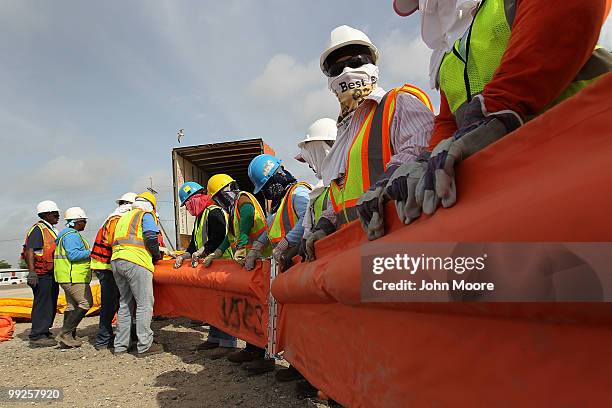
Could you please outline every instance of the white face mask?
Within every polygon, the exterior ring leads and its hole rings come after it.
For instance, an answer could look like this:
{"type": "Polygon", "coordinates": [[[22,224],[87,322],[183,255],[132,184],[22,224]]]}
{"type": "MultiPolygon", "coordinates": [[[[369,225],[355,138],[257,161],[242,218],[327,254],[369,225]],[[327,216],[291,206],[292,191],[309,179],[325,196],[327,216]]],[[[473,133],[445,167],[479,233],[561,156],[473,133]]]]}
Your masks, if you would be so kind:
{"type": "Polygon", "coordinates": [[[301,150],[301,154],[304,160],[311,168],[315,173],[315,174],[318,179],[322,179],[321,170],[323,161],[331,149],[327,142],[320,140],[306,142],[301,150]]]}
{"type": "Polygon", "coordinates": [[[146,212],[153,212],[153,206],[150,202],[145,200],[143,201],[137,199],[133,204],[133,208],[137,208],[142,210],[146,212]]]}
{"type": "Polygon", "coordinates": [[[340,75],[328,79],[328,88],[335,94],[339,101],[341,106],[341,111],[338,120],[338,124],[355,111],[361,102],[376,88],[379,74],[379,70],[377,66],[373,64],[366,64],[358,68],[354,68],[346,67],[340,75]]]}

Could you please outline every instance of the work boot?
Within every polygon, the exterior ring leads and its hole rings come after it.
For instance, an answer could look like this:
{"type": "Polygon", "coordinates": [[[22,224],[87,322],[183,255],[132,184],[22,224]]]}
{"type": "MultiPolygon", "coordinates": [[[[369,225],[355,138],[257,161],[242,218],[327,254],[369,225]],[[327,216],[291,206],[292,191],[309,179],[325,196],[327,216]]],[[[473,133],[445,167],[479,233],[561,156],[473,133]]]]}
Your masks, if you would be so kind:
{"type": "Polygon", "coordinates": [[[223,347],[219,346],[206,355],[209,359],[214,360],[220,359],[226,357],[230,354],[235,352],[238,350],[234,347],[223,347]]]}
{"type": "Polygon", "coordinates": [[[63,325],[59,335],[56,338],[60,345],[60,348],[69,348],[80,347],[82,344],[82,342],[77,340],[72,337],[72,332],[76,327],[80,318],[77,322],[78,316],[78,311],[65,311],[64,316],[63,325]]]}
{"type": "Polygon", "coordinates": [[[149,348],[145,352],[139,353],[138,352],[138,357],[141,358],[147,357],[153,355],[163,353],[165,352],[163,345],[159,343],[153,342],[149,348]]]}
{"type": "Polygon", "coordinates": [[[210,341],[205,341],[197,346],[196,349],[196,350],[201,351],[203,351],[215,349],[219,347],[219,343],[209,342],[210,341]]]}
{"type": "Polygon", "coordinates": [[[275,360],[273,359],[258,358],[258,359],[252,361],[243,365],[242,368],[246,369],[249,375],[253,376],[271,372],[275,370],[275,360]]]}
{"type": "Polygon", "coordinates": [[[281,382],[289,382],[304,379],[304,378],[291,364],[288,368],[284,368],[279,370],[275,373],[275,377],[276,381],[281,382]]]}
{"type": "Polygon", "coordinates": [[[83,342],[87,340],[87,338],[78,336],[76,334],[76,327],[72,332],[72,336],[75,340],[83,342]]]}
{"type": "Polygon", "coordinates": [[[242,348],[242,350],[231,353],[227,355],[227,360],[234,363],[240,364],[253,361],[260,357],[258,352],[248,351],[242,348]]]}
{"type": "Polygon", "coordinates": [[[29,340],[29,347],[31,348],[48,347],[52,347],[57,345],[57,341],[55,339],[46,337],[41,337],[43,338],[33,340],[29,340]]]}

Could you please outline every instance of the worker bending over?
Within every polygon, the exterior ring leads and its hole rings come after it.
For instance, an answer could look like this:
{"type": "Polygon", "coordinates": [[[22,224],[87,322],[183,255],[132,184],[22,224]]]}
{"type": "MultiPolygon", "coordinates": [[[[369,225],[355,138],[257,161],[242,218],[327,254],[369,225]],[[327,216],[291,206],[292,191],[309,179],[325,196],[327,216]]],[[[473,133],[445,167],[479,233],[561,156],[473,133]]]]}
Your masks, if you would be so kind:
{"type": "MultiPolygon", "coordinates": [[[[225,239],[227,232],[227,214],[221,207],[217,206],[209,195],[204,194],[205,189],[199,184],[195,182],[186,182],[179,189],[179,201],[195,219],[191,240],[186,252],[182,255],[177,256],[174,267],[179,269],[184,261],[190,258],[192,267],[196,267],[201,257],[211,254],[218,248],[225,239]]],[[[197,350],[214,350],[208,355],[212,360],[224,357],[230,353],[236,351],[237,339],[211,325],[207,340],[201,344],[197,346],[197,350]]],[[[228,248],[221,258],[232,259],[231,249],[228,248]]]]}
{"type": "Polygon", "coordinates": [[[121,216],[116,224],[111,261],[111,266],[114,278],[120,293],[120,299],[114,347],[115,355],[127,352],[130,340],[131,310],[132,303],[136,301],[136,331],[138,339],[137,348],[139,357],[160,353],[164,351],[163,345],[153,342],[153,332],[150,326],[154,304],[152,275],[154,271],[154,263],[162,258],[159,248],[158,236],[159,230],[154,217],[156,206],[156,198],[151,192],[144,192],[137,196],[129,212],[121,216]]]}
{"type": "Polygon", "coordinates": [[[66,228],[57,236],[54,258],[54,268],[55,278],[65,293],[67,304],[64,314],[63,326],[57,339],[61,347],[65,348],[80,347],[83,340],[76,336],[76,328],[93,304],[93,300],[90,285],[91,280],[90,261],[90,246],[81,233],[85,228],[87,221],[87,217],[83,209],[79,207],[70,207],[65,212],[66,228]]]}
{"type": "Polygon", "coordinates": [[[56,312],[59,287],[54,276],[54,254],[56,246],[57,231],[54,226],[59,222],[59,209],[56,203],[48,199],[39,203],[36,208],[36,213],[40,219],[30,229],[26,237],[21,258],[26,262],[29,272],[27,278],[27,284],[32,288],[33,298],[31,317],[32,324],[29,336],[29,347],[45,347],[54,346],[58,343],[53,339],[50,329],[53,325],[56,312]]]}
{"type": "Polygon", "coordinates": [[[308,204],[308,195],[312,188],[308,183],[297,181],[281,164],[281,160],[269,154],[260,154],[249,163],[248,174],[255,187],[254,194],[258,194],[262,190],[264,197],[271,202],[271,213],[268,218],[266,231],[253,243],[253,247],[248,253],[245,268],[250,270],[254,268],[256,259],[261,258],[264,248],[271,244],[273,248],[273,256],[276,262],[280,265],[282,270],[289,266],[293,255],[297,255],[299,247],[304,231],[302,223],[308,204]]]}

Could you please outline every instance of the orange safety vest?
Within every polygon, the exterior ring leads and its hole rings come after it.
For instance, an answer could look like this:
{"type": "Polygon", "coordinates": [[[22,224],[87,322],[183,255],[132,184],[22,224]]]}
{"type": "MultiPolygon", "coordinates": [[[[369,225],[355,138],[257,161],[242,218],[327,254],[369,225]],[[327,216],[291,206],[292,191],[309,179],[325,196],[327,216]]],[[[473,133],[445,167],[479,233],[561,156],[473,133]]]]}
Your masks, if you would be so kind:
{"type": "Polygon", "coordinates": [[[386,170],[392,155],[392,149],[390,137],[390,126],[394,116],[397,96],[399,92],[409,93],[425,104],[427,108],[433,111],[433,107],[427,94],[413,85],[406,84],[401,87],[393,89],[386,93],[379,103],[371,109],[356,135],[348,152],[346,173],[343,186],[339,185],[336,180],[332,181],[330,188],[330,198],[337,217],[336,227],[341,227],[349,222],[358,218],[356,204],[359,199],[382,175],[386,170]]]}
{"type": "Polygon", "coordinates": [[[54,269],[54,253],[56,246],[55,241],[57,237],[57,234],[43,222],[38,222],[30,229],[26,237],[21,256],[21,259],[26,260],[26,256],[25,255],[28,242],[28,237],[35,228],[40,228],[43,238],[43,246],[42,250],[34,251],[34,269],[37,274],[42,275],[46,274],[54,269]]]}
{"type": "MultiPolygon", "coordinates": [[[[105,265],[110,264],[112,253],[112,244],[114,240],[114,234],[116,225],[121,215],[116,215],[109,218],[97,233],[95,241],[91,251],[92,269],[97,269],[95,266],[98,262],[105,265]]],[[[111,269],[106,267],[103,269],[111,269]]]]}

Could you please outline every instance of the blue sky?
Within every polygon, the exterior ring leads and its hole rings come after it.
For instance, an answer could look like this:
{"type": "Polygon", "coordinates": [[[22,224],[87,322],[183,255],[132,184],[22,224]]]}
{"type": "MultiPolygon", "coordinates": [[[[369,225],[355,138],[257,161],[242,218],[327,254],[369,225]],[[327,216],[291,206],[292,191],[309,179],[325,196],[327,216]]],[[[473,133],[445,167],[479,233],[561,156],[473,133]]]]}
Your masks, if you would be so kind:
{"type": "MultiPolygon", "coordinates": [[[[101,2],[3,0],[0,18],[0,47],[3,57],[0,72],[0,135],[3,174],[0,192],[0,258],[16,264],[25,232],[35,220],[35,204],[44,199],[55,200],[62,210],[74,205],[83,207],[91,219],[86,232],[91,239],[119,195],[130,190],[138,192],[148,186],[150,176],[160,195],[159,214],[173,237],[171,149],[177,146],[176,131],[185,128],[184,145],[260,137],[270,144],[296,176],[311,177],[309,169],[292,159],[308,124],[321,117],[336,117],[338,107],[317,62],[333,28],[344,23],[364,30],[381,51],[380,80],[385,89],[408,81],[427,90],[428,51],[420,40],[417,17],[399,18],[392,10],[391,1],[381,2],[337,0],[300,2],[288,1],[121,1],[113,0],[101,2]]],[[[606,29],[601,42],[612,48],[612,29],[606,29]]],[[[435,105],[439,98],[430,90],[435,105]]]]}

